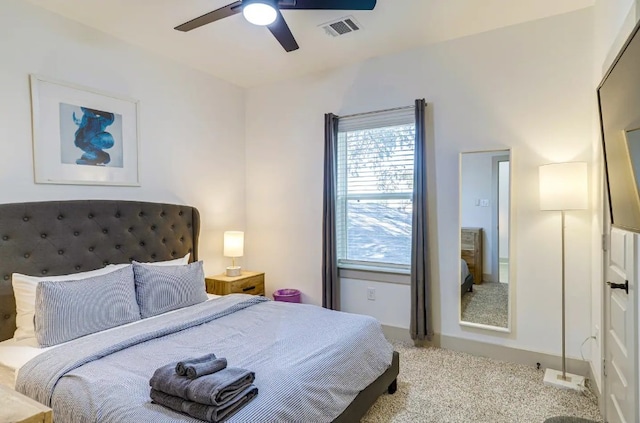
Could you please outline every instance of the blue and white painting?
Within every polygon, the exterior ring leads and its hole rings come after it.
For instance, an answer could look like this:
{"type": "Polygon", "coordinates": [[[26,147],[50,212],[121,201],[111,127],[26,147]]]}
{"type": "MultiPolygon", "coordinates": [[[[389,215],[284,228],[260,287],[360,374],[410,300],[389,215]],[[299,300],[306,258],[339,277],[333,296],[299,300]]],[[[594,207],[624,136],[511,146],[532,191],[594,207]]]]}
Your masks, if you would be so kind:
{"type": "Polygon", "coordinates": [[[114,167],[123,168],[123,160],[122,115],[81,106],[60,103],[60,121],[61,159],[62,163],[69,164],[114,167]]]}

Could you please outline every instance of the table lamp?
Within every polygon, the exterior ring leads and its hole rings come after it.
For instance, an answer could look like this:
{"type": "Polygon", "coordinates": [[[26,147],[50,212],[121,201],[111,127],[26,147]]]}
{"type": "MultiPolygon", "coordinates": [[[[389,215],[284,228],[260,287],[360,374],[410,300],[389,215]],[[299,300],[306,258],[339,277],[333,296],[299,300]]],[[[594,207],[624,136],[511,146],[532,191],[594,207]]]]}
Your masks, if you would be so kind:
{"type": "Polygon", "coordinates": [[[223,256],[232,258],[232,266],[226,267],[226,276],[233,277],[241,275],[241,267],[235,265],[235,258],[243,256],[244,236],[244,232],[240,231],[226,231],[224,234],[224,249],[223,256]]]}

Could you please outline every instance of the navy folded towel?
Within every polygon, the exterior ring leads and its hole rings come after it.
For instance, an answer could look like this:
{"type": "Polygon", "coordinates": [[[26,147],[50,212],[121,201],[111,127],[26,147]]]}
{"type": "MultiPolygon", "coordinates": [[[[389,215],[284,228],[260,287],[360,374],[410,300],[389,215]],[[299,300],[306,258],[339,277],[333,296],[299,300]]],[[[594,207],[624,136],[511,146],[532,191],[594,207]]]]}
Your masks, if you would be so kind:
{"type": "Polygon", "coordinates": [[[235,397],[230,399],[227,403],[221,406],[215,406],[207,405],[185,400],[182,398],[174,396],[152,389],[151,388],[150,396],[153,402],[179,412],[185,413],[192,417],[209,422],[219,423],[230,417],[252,400],[258,393],[258,388],[251,384],[242,391],[235,397]]]}
{"type": "Polygon", "coordinates": [[[151,387],[155,390],[190,401],[206,405],[221,406],[243,391],[255,381],[255,373],[244,369],[228,367],[216,372],[193,379],[177,375],[174,370],[174,365],[170,364],[157,369],[149,382],[151,387]]]}
{"type": "Polygon", "coordinates": [[[216,359],[216,355],[212,353],[200,357],[187,359],[188,360],[179,361],[175,366],[175,373],[182,376],[186,376],[187,368],[188,366],[192,366],[196,364],[212,361],[216,359]]]}
{"type": "Polygon", "coordinates": [[[217,372],[227,367],[227,362],[226,358],[217,358],[213,360],[191,364],[186,367],[186,376],[190,379],[195,379],[199,377],[217,372]]]}

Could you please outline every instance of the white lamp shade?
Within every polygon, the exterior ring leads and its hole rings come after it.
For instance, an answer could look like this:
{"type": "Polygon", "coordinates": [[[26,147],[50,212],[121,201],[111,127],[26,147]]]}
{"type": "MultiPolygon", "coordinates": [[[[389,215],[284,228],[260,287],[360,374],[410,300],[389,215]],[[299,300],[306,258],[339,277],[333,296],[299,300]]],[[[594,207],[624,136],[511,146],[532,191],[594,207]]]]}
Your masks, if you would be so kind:
{"type": "Polygon", "coordinates": [[[226,257],[243,257],[244,237],[244,232],[240,231],[225,231],[224,234],[224,250],[223,255],[226,257]]]}
{"type": "Polygon", "coordinates": [[[583,162],[570,162],[568,163],[557,163],[540,166],[539,171],[540,210],[583,210],[588,208],[588,182],[587,163],[583,162]]]}
{"type": "Polygon", "coordinates": [[[243,14],[246,20],[255,25],[264,26],[272,24],[277,18],[277,14],[276,10],[269,0],[256,0],[247,4],[243,8],[243,14]]]}

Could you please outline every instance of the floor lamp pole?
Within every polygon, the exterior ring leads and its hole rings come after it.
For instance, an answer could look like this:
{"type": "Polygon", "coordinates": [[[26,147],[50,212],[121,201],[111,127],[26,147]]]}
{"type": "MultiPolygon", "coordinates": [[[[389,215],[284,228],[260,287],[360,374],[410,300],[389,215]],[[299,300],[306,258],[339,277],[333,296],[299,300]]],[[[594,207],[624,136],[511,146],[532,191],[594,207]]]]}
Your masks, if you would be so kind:
{"type": "Polygon", "coordinates": [[[566,370],[565,333],[565,212],[563,209],[561,212],[561,219],[562,233],[561,237],[562,259],[562,380],[567,380],[566,375],[566,370]]]}
{"type": "Polygon", "coordinates": [[[562,270],[561,285],[562,295],[561,299],[562,329],[562,367],[561,371],[546,368],[543,383],[549,385],[567,389],[579,390],[580,391],[584,389],[584,377],[575,374],[567,373],[566,364],[566,274],[566,269],[565,262],[566,250],[565,245],[566,229],[565,210],[561,210],[561,258],[562,270]]]}
{"type": "MultiPolygon", "coordinates": [[[[568,162],[543,165],[539,167],[540,209],[557,212],[561,211],[561,303],[561,333],[562,337],[561,354],[562,370],[555,370],[551,368],[546,368],[543,380],[544,384],[561,388],[584,391],[584,377],[567,372],[567,358],[566,343],[567,339],[566,322],[567,281],[566,250],[566,211],[588,209],[588,181],[587,162],[568,162]]],[[[552,280],[558,281],[556,272],[552,280]]]]}

